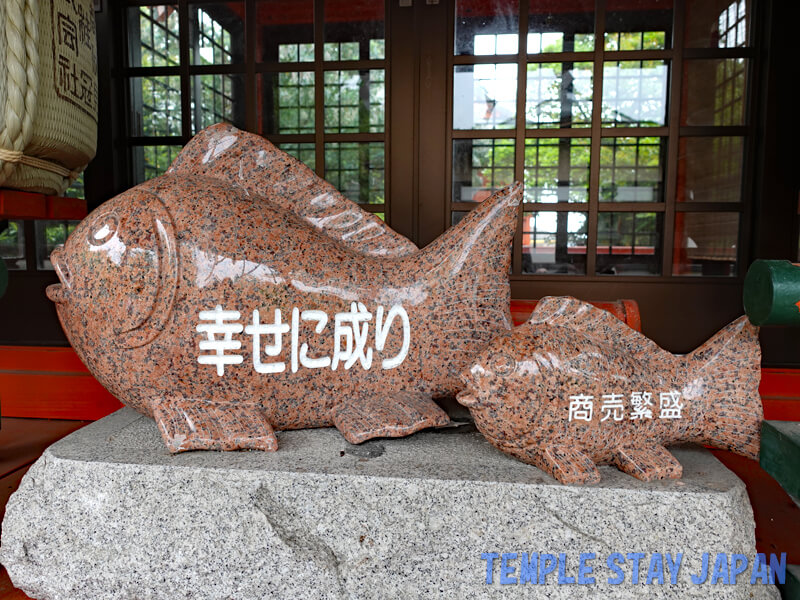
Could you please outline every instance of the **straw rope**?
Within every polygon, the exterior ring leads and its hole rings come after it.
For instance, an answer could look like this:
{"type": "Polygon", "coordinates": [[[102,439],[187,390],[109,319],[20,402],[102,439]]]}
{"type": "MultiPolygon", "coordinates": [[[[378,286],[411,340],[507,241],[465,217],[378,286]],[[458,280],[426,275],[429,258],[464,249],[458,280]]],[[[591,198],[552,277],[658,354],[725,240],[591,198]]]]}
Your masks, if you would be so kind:
{"type": "Polygon", "coordinates": [[[21,151],[10,151],[0,147],[0,161],[4,161],[11,164],[22,164],[54,173],[60,175],[61,177],[68,178],[72,181],[78,177],[84,168],[72,171],[52,162],[36,157],[26,155],[21,151]]]}
{"type": "MultiPolygon", "coordinates": [[[[0,131],[4,130],[5,126],[5,116],[4,112],[7,94],[5,82],[6,78],[5,72],[6,40],[5,26],[0,26],[0,131]]],[[[6,23],[5,12],[5,2],[0,2],[0,24],[6,23]]]]}
{"type": "Polygon", "coordinates": [[[39,85],[39,11],[38,0],[28,0],[25,4],[25,49],[27,60],[26,68],[27,88],[25,98],[25,116],[23,122],[23,130],[22,134],[25,138],[27,143],[31,136],[38,103],[39,85]]]}
{"type": "Polygon", "coordinates": [[[11,155],[0,155],[0,184],[11,175],[16,164],[24,161],[18,158],[14,160],[8,157],[16,157],[17,152],[21,153],[31,138],[37,100],[39,81],[37,72],[39,67],[38,40],[38,0],[5,0],[5,30],[6,52],[4,67],[6,72],[5,82],[0,80],[0,85],[6,85],[6,100],[4,110],[5,126],[0,132],[0,147],[11,155]]]}

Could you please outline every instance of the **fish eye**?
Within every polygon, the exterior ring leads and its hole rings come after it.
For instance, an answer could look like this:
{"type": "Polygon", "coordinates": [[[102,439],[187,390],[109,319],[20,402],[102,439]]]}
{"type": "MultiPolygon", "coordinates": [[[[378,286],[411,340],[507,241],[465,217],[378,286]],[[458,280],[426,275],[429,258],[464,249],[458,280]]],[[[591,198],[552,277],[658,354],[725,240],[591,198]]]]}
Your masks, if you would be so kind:
{"type": "Polygon", "coordinates": [[[112,213],[100,218],[88,235],[88,240],[91,245],[100,246],[109,241],[116,233],[118,225],[118,220],[112,213]]]}
{"type": "Polygon", "coordinates": [[[491,358],[490,367],[497,375],[506,375],[514,371],[516,367],[516,361],[510,356],[504,353],[500,353],[491,358]]]}

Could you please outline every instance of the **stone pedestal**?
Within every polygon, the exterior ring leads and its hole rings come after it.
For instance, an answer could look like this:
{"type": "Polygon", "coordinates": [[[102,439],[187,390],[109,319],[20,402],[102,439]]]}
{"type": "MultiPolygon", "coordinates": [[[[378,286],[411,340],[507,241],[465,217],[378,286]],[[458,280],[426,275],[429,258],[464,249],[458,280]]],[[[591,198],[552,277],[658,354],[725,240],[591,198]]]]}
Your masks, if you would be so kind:
{"type": "MultiPolygon", "coordinates": [[[[279,433],[279,452],[196,452],[169,456],[152,421],[126,408],[53,444],[29,472],[7,506],[0,557],[15,585],[40,600],[130,599],[399,598],[547,597],[552,598],[778,598],[773,586],[749,584],[750,567],[735,585],[692,585],[689,574],[698,572],[703,552],[754,555],[754,522],[743,484],[708,452],[692,447],[673,449],[684,468],[683,480],[647,484],[603,466],[601,484],[569,488],[492,448],[479,434],[423,432],[412,437],[350,446],[333,428],[279,433]],[[594,553],[594,585],[558,584],[558,569],[547,576],[545,584],[500,584],[500,560],[495,561],[492,585],[486,583],[487,562],[481,553],[564,553],[564,577],[577,576],[579,553],[594,553]],[[653,552],[685,555],[677,583],[644,585],[653,552]],[[624,563],[625,583],[610,586],[606,558],[612,553],[643,552],[638,584],[631,584],[631,561],[624,563]]],[[[510,560],[508,577],[518,581],[520,560],[510,560]]]]}

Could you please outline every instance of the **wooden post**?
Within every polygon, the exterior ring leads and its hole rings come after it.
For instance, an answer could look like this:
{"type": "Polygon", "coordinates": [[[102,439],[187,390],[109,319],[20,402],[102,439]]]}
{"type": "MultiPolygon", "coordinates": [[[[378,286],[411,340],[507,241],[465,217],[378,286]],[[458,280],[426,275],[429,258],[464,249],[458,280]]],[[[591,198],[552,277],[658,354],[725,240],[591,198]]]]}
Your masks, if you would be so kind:
{"type": "MultiPolygon", "coordinates": [[[[8,273],[7,269],[5,265],[5,261],[0,257],[0,298],[2,298],[7,288],[8,278],[8,273]]],[[[2,232],[1,228],[0,232],[2,232]]]]}

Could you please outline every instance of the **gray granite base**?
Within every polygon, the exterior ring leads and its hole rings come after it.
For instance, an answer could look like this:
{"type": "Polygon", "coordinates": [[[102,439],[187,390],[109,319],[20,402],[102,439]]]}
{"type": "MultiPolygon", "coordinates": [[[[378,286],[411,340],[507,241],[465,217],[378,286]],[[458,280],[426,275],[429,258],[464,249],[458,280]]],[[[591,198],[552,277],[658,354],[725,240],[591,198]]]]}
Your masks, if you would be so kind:
{"type": "MultiPolygon", "coordinates": [[[[280,432],[278,452],[198,452],[169,456],[152,421],[126,408],[52,445],[29,472],[9,502],[2,530],[0,557],[15,585],[37,599],[151,599],[378,598],[704,598],[778,598],[774,586],[749,583],[749,569],[736,585],[691,585],[690,574],[698,571],[703,552],[754,555],[754,520],[743,484],[707,451],[691,447],[673,449],[684,468],[683,480],[646,484],[604,466],[600,485],[569,488],[495,450],[476,433],[424,432],[408,438],[350,446],[335,429],[280,432]],[[576,576],[579,554],[593,552],[595,585],[559,584],[557,570],[547,576],[545,584],[500,584],[500,560],[496,561],[491,585],[486,584],[486,552],[565,553],[565,577],[576,576]],[[653,552],[685,554],[677,584],[643,584],[653,552]],[[631,584],[631,562],[626,563],[624,584],[610,585],[606,558],[612,553],[644,552],[639,584],[631,584]]],[[[519,560],[508,563],[513,578],[520,576],[519,560]]]]}

